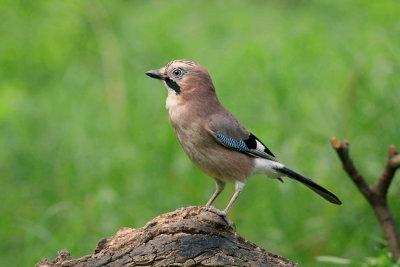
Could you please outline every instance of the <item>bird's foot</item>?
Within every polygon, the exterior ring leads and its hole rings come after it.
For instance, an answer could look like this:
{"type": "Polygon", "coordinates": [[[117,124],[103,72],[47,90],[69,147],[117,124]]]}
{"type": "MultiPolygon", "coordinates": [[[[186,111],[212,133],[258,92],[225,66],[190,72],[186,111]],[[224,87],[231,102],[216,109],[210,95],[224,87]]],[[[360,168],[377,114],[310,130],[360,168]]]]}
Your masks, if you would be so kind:
{"type": "Polygon", "coordinates": [[[229,227],[231,227],[236,230],[236,226],[235,223],[234,223],[225,216],[224,218],[223,216],[224,221],[228,224],[229,227]]]}
{"type": "Polygon", "coordinates": [[[232,228],[236,229],[236,225],[231,221],[228,219],[227,214],[225,211],[222,211],[218,209],[213,206],[206,206],[207,210],[214,213],[218,215],[227,223],[229,227],[234,227],[232,228]]]}
{"type": "Polygon", "coordinates": [[[208,210],[220,216],[225,217],[227,216],[225,215],[227,215],[225,211],[222,211],[218,209],[213,206],[209,205],[211,206],[207,206],[206,204],[207,211],[208,210]]]}

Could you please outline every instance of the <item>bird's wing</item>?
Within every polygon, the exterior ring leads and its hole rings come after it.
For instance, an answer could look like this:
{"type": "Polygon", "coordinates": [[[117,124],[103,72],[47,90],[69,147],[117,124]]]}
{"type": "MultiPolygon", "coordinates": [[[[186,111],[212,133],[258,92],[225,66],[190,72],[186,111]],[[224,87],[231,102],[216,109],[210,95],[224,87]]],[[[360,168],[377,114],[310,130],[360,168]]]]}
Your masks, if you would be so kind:
{"type": "Polygon", "coordinates": [[[256,157],[264,158],[273,161],[280,162],[274,155],[258,138],[248,131],[229,113],[225,113],[223,116],[219,115],[212,116],[208,124],[208,128],[213,137],[221,144],[228,148],[236,150],[247,154],[256,157]]]}

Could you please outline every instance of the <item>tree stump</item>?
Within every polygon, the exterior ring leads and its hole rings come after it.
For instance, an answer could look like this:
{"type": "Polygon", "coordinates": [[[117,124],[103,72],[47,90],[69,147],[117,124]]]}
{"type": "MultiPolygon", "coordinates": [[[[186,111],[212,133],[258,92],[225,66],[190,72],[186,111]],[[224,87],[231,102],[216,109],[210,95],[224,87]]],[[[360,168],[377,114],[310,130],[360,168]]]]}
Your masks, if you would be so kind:
{"type": "Polygon", "coordinates": [[[301,266],[282,257],[266,251],[253,243],[241,237],[234,229],[226,218],[220,215],[220,211],[214,208],[200,207],[193,207],[181,208],[173,212],[160,215],[149,222],[143,227],[138,229],[122,228],[114,236],[99,241],[93,254],[73,259],[67,250],[59,251],[56,259],[52,260],[44,258],[35,267],[66,266],[301,266]]]}

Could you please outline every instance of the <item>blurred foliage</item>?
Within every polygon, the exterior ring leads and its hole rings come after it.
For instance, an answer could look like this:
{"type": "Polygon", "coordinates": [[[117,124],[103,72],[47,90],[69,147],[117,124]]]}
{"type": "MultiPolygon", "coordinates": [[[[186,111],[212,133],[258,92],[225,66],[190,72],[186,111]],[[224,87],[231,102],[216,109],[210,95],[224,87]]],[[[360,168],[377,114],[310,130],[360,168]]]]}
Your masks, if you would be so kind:
{"type": "Polygon", "coordinates": [[[316,257],[316,261],[320,263],[321,266],[343,266],[366,267],[400,267],[400,258],[397,262],[393,259],[391,254],[387,245],[381,242],[381,244],[379,244],[375,247],[375,251],[374,256],[368,256],[362,259],[353,260],[349,259],[342,258],[329,256],[320,256],[316,257]]]}
{"type": "Polygon", "coordinates": [[[386,248],[378,252],[377,256],[373,257],[367,257],[361,261],[360,262],[356,262],[355,261],[354,266],[367,267],[388,267],[386,266],[395,267],[400,267],[400,260],[396,261],[395,262],[391,256],[391,254],[388,249],[389,248],[386,248]]]}
{"type": "MultiPolygon", "coordinates": [[[[400,101],[400,1],[304,1],[210,1],[132,1],[36,1],[0,0],[0,169],[0,266],[32,266],[43,257],[55,258],[55,251],[66,248],[76,257],[92,253],[97,240],[112,235],[122,226],[138,228],[157,215],[184,206],[205,204],[214,190],[214,182],[199,171],[187,158],[173,134],[165,107],[166,91],[160,83],[145,76],[144,72],[161,66],[173,59],[187,58],[197,61],[210,71],[221,101],[287,165],[305,174],[338,194],[344,203],[342,207],[331,205],[303,186],[290,181],[283,184],[258,175],[249,182],[228,217],[236,223],[238,232],[264,248],[307,266],[326,266],[315,260],[317,256],[328,255],[355,260],[376,256],[376,241],[382,234],[371,209],[346,176],[329,142],[331,136],[351,140],[351,154],[360,170],[371,183],[376,179],[386,158],[388,146],[392,143],[400,147],[400,101]]],[[[396,218],[400,223],[399,176],[390,188],[389,201],[396,218]]],[[[218,208],[224,208],[234,190],[230,185],[215,203],[218,208]]]]}

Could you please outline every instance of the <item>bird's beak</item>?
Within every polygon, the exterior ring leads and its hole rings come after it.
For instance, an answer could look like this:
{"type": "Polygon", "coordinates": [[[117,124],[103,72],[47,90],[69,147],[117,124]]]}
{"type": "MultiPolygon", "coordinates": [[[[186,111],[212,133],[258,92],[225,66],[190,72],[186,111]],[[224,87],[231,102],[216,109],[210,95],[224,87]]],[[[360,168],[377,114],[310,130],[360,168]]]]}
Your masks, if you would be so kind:
{"type": "Polygon", "coordinates": [[[161,72],[157,69],[158,70],[150,70],[145,73],[147,75],[150,77],[157,79],[164,80],[168,77],[167,76],[161,72]]]}

